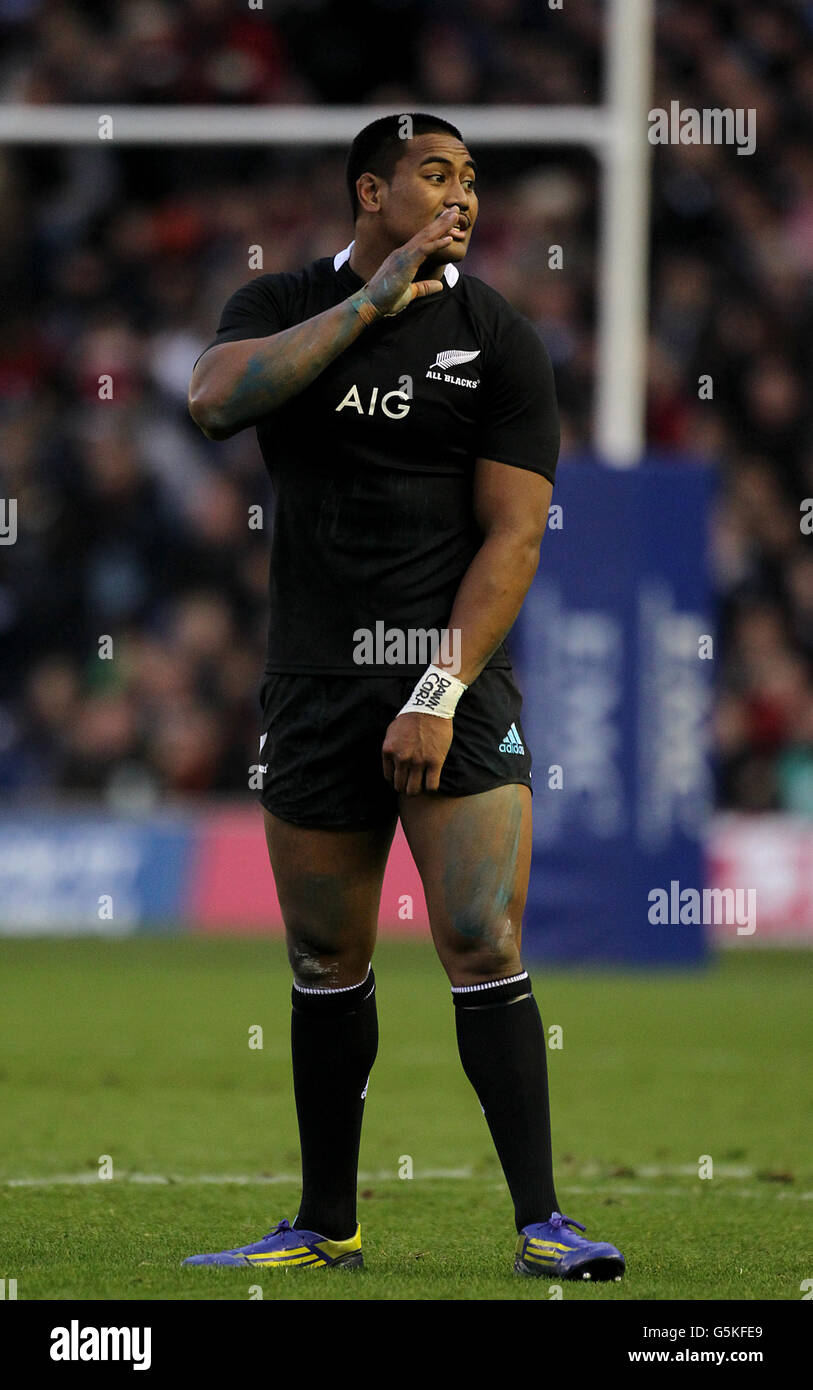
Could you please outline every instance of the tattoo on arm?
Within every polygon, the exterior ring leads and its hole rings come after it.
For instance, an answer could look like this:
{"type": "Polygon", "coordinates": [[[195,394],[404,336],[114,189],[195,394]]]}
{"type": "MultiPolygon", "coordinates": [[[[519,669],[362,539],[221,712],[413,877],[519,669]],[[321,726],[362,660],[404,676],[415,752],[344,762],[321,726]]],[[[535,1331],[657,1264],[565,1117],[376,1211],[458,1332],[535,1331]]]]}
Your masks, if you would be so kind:
{"type": "Polygon", "coordinates": [[[359,308],[368,302],[360,289],[353,297],[314,317],[263,340],[240,365],[216,362],[211,365],[212,379],[208,391],[219,403],[216,408],[220,429],[234,434],[275,410],[304,389],[343,351],[364,331],[366,325],[359,308]]]}

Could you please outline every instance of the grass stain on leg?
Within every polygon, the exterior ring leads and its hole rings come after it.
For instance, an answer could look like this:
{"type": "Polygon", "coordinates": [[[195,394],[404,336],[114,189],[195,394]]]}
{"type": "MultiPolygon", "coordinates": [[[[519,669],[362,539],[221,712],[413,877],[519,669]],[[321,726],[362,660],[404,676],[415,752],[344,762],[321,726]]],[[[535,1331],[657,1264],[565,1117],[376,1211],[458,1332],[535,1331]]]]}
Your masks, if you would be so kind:
{"type": "Polygon", "coordinates": [[[522,807],[518,788],[512,787],[513,797],[497,831],[491,816],[484,816],[479,807],[464,805],[458,808],[448,825],[446,842],[447,864],[444,874],[445,905],[454,930],[466,939],[500,949],[513,927],[506,914],[513,897],[522,827],[522,807]],[[483,854],[483,846],[491,841],[490,852],[483,854]]]}

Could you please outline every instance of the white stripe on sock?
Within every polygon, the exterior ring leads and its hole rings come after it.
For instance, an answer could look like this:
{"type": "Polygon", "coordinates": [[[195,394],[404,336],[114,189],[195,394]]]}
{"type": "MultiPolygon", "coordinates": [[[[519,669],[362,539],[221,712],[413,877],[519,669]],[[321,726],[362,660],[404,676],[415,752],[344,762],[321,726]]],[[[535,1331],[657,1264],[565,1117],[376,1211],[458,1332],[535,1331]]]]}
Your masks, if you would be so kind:
{"type": "Polygon", "coordinates": [[[451,989],[453,994],[464,992],[472,992],[485,990],[498,987],[504,985],[512,984],[529,978],[526,970],[515,976],[467,986],[452,986],[451,989]]]}

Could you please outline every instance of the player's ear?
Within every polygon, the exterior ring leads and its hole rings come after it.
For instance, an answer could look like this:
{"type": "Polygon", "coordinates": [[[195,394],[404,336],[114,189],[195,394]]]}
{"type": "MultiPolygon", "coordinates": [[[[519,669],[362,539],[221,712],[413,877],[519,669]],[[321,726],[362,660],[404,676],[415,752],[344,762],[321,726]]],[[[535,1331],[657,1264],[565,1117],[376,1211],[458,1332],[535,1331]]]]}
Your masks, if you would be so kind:
{"type": "Polygon", "coordinates": [[[356,183],[356,190],[361,210],[368,212],[379,212],[381,205],[381,184],[378,178],[372,173],[366,172],[359,177],[356,183]]]}

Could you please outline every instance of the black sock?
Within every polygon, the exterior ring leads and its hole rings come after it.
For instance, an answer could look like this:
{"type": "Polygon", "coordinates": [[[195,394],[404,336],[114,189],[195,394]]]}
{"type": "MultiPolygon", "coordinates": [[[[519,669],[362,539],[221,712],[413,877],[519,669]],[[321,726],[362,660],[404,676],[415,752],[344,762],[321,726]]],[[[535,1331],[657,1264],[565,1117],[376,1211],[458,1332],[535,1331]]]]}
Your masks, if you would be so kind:
{"type": "Polygon", "coordinates": [[[480,1101],[514,1202],[517,1231],[533,1222],[545,1222],[558,1207],[553,1180],[545,1034],[529,978],[526,973],[482,986],[453,988],[458,1046],[463,1068],[480,1101]]]}
{"type": "Polygon", "coordinates": [[[301,1204],[294,1225],[336,1240],[348,1239],[355,1233],[358,1159],[366,1086],[377,1053],[378,1033],[374,975],[371,968],[363,983],[348,989],[313,991],[293,986],[291,1036],[294,1086],[300,1137],[303,1187],[301,1204]]]}

